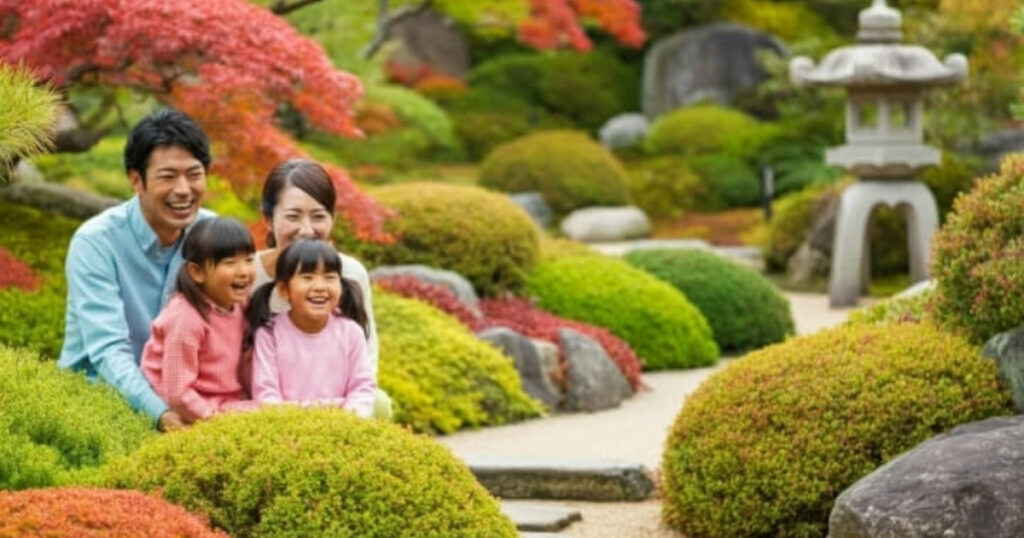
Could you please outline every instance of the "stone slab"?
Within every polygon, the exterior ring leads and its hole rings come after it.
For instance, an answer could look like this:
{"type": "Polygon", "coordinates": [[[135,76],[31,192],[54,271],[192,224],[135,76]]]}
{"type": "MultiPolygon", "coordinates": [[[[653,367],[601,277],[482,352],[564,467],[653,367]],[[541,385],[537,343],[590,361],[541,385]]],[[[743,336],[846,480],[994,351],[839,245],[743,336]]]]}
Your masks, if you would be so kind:
{"type": "Polygon", "coordinates": [[[562,530],[574,522],[582,520],[582,515],[578,509],[548,505],[543,505],[521,501],[502,500],[501,505],[501,511],[515,523],[517,529],[521,531],[544,532],[554,532],[562,530]]]}
{"type": "Polygon", "coordinates": [[[495,496],[507,499],[554,499],[600,501],[640,501],[648,499],[654,491],[654,484],[649,470],[641,464],[621,461],[592,461],[471,457],[463,459],[479,482],[495,496]]]}

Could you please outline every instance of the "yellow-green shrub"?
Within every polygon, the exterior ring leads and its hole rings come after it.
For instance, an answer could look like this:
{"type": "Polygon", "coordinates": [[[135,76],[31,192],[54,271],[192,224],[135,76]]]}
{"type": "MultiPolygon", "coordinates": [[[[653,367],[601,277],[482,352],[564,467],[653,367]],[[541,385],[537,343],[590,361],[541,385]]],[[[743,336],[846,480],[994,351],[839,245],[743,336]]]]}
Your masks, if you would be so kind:
{"type": "Polygon", "coordinates": [[[688,210],[713,207],[717,205],[708,186],[692,168],[684,157],[668,155],[642,160],[629,166],[629,185],[631,196],[635,204],[651,217],[677,217],[688,210]]]}
{"type": "Polygon", "coordinates": [[[931,318],[931,305],[934,299],[934,291],[930,289],[913,295],[887,298],[867,307],[858,309],[851,312],[847,321],[847,325],[868,325],[872,324],[883,325],[898,323],[916,323],[929,322],[931,318]]]}
{"type": "Polygon", "coordinates": [[[979,350],[957,337],[925,325],[901,324],[836,329],[794,339],[751,353],[712,376],[687,399],[668,437],[663,463],[665,501],[663,511],[665,522],[690,536],[733,538],[770,536],[783,537],[825,536],[829,514],[836,495],[883,463],[924,440],[957,425],[1009,412],[1010,393],[998,385],[995,362],[981,358],[979,350]]]}
{"type": "Polygon", "coordinates": [[[767,231],[765,235],[763,249],[766,268],[771,271],[784,271],[788,261],[807,237],[812,223],[814,203],[832,188],[829,184],[816,184],[776,200],[773,204],[773,215],[771,221],[766,225],[767,231]]]}
{"type": "Polygon", "coordinates": [[[59,370],[54,362],[43,361],[34,353],[0,345],[0,490],[49,486],[65,482],[79,470],[100,466],[113,457],[131,452],[153,433],[150,421],[132,410],[124,399],[110,387],[90,384],[83,376],[59,370]]]}
{"type": "Polygon", "coordinates": [[[477,536],[516,537],[515,527],[499,510],[498,505],[449,450],[428,437],[413,435],[400,427],[380,421],[361,419],[339,409],[306,409],[285,406],[246,413],[228,413],[153,440],[128,457],[121,458],[106,466],[101,480],[107,487],[148,491],[160,490],[167,500],[208,516],[213,524],[240,538],[266,536],[353,536],[366,537],[477,536]]]}
{"type": "Polygon", "coordinates": [[[421,182],[400,184],[376,189],[371,193],[379,202],[398,211],[400,217],[390,221],[388,230],[400,236],[396,243],[388,245],[355,241],[342,222],[333,235],[343,248],[371,265],[394,264],[422,264],[457,272],[471,281],[478,292],[489,296],[504,290],[515,290],[521,287],[526,272],[538,257],[538,233],[536,227],[525,212],[505,196],[476,187],[421,182]]]}
{"type": "Polygon", "coordinates": [[[719,153],[735,158],[744,159],[754,156],[763,143],[768,140],[773,133],[772,128],[739,111],[711,104],[702,104],[681,108],[661,117],[652,125],[644,146],[651,154],[660,155],[667,154],[693,156],[719,153]]]}
{"type": "Polygon", "coordinates": [[[377,290],[374,294],[374,309],[380,343],[379,385],[392,397],[395,408],[394,421],[411,426],[415,431],[448,433],[461,428],[501,424],[540,415],[543,407],[524,393],[514,364],[494,348],[479,340],[455,319],[423,302],[404,298],[377,290]]]}
{"type": "Polygon", "coordinates": [[[526,136],[498,147],[487,156],[480,168],[479,185],[505,192],[539,191],[556,215],[563,215],[582,207],[598,205],[623,205],[629,201],[627,173],[619,161],[605,148],[582,133],[570,131],[548,131],[526,136]]]}
{"type": "Polygon", "coordinates": [[[554,314],[606,328],[629,344],[641,359],[648,370],[697,367],[712,364],[717,360],[719,350],[713,339],[707,320],[682,294],[670,285],[619,260],[604,256],[584,255],[564,257],[543,261],[535,266],[527,280],[527,291],[538,298],[540,307],[554,314]]]}

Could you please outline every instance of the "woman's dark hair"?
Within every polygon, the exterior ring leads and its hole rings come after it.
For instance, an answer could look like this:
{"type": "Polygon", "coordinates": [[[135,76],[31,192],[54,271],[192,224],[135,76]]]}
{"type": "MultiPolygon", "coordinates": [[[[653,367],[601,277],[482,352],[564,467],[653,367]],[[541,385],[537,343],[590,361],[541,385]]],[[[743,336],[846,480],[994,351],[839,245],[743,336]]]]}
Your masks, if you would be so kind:
{"type": "Polygon", "coordinates": [[[288,282],[297,274],[314,272],[319,264],[323,263],[324,271],[337,273],[342,284],[342,292],[339,308],[339,315],[352,319],[362,328],[364,335],[368,335],[368,320],[365,312],[363,294],[358,282],[342,277],[342,261],[336,250],[325,241],[313,239],[297,239],[284,249],[276,263],[274,281],[262,285],[254,294],[249,304],[246,314],[248,325],[246,333],[244,349],[251,348],[256,330],[261,327],[270,325],[272,314],[270,307],[270,299],[276,285],[288,282]]]}
{"type": "Polygon", "coordinates": [[[146,172],[152,152],[159,147],[180,147],[186,150],[208,170],[211,160],[208,138],[202,129],[188,116],[176,110],[170,109],[161,109],[140,121],[129,134],[124,151],[124,164],[126,173],[135,171],[139,173],[144,187],[146,183],[146,172]]]}
{"type": "Polygon", "coordinates": [[[187,266],[190,262],[203,266],[208,263],[215,264],[226,258],[239,254],[254,254],[255,247],[251,232],[240,222],[234,218],[215,217],[201,220],[192,225],[185,238],[182,248],[182,256],[185,262],[178,272],[176,283],[177,290],[201,315],[205,320],[209,321],[209,306],[208,301],[199,286],[188,273],[187,266]]]}
{"type": "MultiPolygon", "coordinates": [[[[274,211],[280,199],[281,192],[288,186],[293,186],[303,191],[323,206],[333,217],[337,194],[332,180],[325,170],[317,163],[307,159],[290,159],[274,168],[266,178],[262,190],[261,211],[268,221],[272,220],[274,211]]],[[[267,246],[276,247],[276,241],[271,230],[267,238],[267,246]]]]}

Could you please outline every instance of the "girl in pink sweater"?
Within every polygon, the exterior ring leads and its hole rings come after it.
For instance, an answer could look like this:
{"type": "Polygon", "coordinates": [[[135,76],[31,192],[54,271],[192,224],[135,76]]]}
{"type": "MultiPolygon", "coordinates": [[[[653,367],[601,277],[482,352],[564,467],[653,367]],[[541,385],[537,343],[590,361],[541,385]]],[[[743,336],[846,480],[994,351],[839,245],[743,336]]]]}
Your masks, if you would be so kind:
{"type": "Polygon", "coordinates": [[[244,334],[244,308],[255,274],[253,240],[248,230],[237,220],[228,218],[208,218],[194,224],[185,238],[181,253],[185,260],[177,275],[176,292],[151,325],[151,335],[142,352],[141,369],[158,395],[188,424],[223,410],[249,408],[253,403],[246,402],[238,371],[244,334]]]}
{"type": "Polygon", "coordinates": [[[342,277],[341,260],[334,248],[320,240],[299,239],[290,244],[281,254],[275,266],[275,280],[256,290],[247,312],[250,328],[252,352],[252,399],[262,403],[294,402],[303,405],[331,405],[350,410],[363,417],[371,416],[376,392],[376,378],[365,353],[367,320],[358,283],[342,277]],[[274,288],[291,305],[288,311],[272,315],[269,303],[274,288]]]}

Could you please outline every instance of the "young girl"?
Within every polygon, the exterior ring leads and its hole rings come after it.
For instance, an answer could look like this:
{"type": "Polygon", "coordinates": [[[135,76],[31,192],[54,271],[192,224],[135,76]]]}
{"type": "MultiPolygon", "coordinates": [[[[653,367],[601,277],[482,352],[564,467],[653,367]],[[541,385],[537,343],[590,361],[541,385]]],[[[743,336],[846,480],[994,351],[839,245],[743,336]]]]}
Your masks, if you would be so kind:
{"type": "Polygon", "coordinates": [[[245,409],[253,405],[245,400],[238,372],[244,334],[244,305],[255,277],[253,240],[248,230],[237,220],[226,218],[211,218],[197,222],[185,237],[181,252],[185,260],[177,276],[177,291],[152,324],[151,336],[142,353],[141,369],[157,393],[187,424],[227,409],[245,409]]]}
{"type": "Polygon", "coordinates": [[[297,239],[284,250],[276,262],[274,280],[257,289],[247,311],[252,345],[252,398],[261,403],[295,402],[304,405],[334,405],[368,418],[372,413],[376,390],[375,374],[365,354],[367,318],[362,303],[362,291],[354,281],[342,278],[341,259],[333,248],[322,240],[297,239]],[[274,290],[290,304],[290,310],[277,314],[271,314],[270,299],[274,290]]]}

